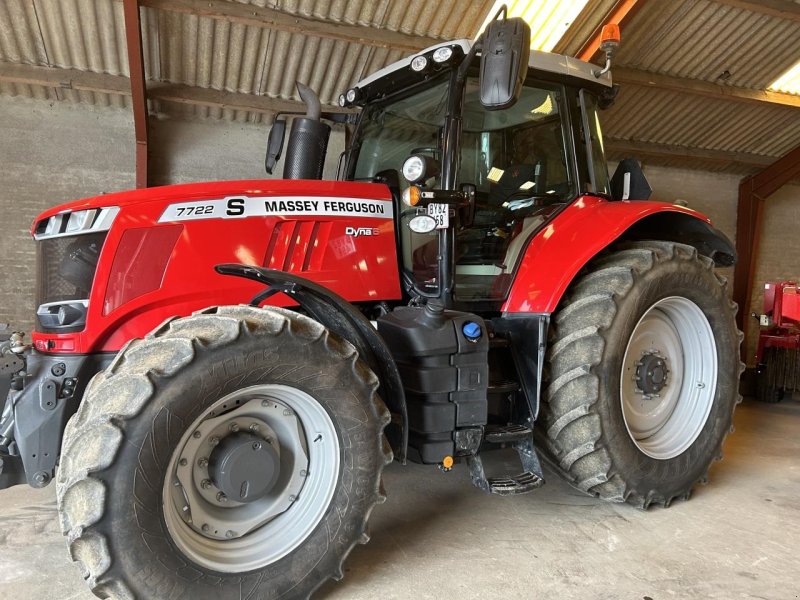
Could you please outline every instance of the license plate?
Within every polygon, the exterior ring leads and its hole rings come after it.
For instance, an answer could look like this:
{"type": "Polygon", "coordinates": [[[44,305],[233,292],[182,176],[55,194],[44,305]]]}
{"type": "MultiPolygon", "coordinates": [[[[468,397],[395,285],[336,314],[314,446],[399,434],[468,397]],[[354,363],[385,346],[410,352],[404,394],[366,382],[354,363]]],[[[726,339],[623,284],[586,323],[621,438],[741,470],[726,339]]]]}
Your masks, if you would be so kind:
{"type": "Polygon", "coordinates": [[[436,223],[436,229],[445,229],[449,227],[449,204],[434,203],[428,204],[428,215],[434,219],[436,223]]]}

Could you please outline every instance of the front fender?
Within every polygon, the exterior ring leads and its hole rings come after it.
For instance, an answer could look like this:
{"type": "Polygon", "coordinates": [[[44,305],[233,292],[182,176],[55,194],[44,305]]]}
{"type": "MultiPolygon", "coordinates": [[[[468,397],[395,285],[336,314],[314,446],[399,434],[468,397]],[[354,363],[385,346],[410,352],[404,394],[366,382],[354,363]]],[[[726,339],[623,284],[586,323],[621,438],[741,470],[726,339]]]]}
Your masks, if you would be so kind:
{"type": "Polygon", "coordinates": [[[724,234],[714,228],[706,216],[694,210],[663,202],[625,201],[610,202],[600,197],[584,196],[563,210],[530,241],[517,270],[508,298],[502,307],[503,313],[553,313],[569,285],[580,270],[600,252],[614,242],[623,240],[652,239],[678,242],[694,246],[700,253],[710,257],[720,266],[731,266],[735,261],[735,249],[724,234]]]}
{"type": "Polygon", "coordinates": [[[380,382],[379,394],[394,417],[386,432],[396,457],[400,462],[405,463],[408,440],[408,417],[404,390],[398,369],[386,344],[366,317],[352,304],[334,292],[305,278],[281,271],[238,264],[224,264],[214,267],[219,274],[241,277],[259,282],[267,286],[267,290],[259,294],[251,301],[251,305],[259,305],[268,298],[280,292],[294,300],[314,319],[355,346],[360,356],[379,378],[380,382]]]}

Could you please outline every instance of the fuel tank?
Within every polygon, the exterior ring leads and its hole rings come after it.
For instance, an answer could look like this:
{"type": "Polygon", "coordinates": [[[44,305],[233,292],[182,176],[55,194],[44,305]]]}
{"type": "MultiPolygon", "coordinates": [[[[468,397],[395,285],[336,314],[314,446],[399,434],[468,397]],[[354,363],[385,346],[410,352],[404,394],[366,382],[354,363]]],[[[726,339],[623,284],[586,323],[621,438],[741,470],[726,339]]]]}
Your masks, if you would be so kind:
{"type": "MultiPolygon", "coordinates": [[[[216,274],[213,266],[223,263],[240,263],[292,272],[327,287],[352,302],[401,299],[400,281],[395,238],[395,208],[390,191],[384,184],[299,180],[249,180],[176,185],[103,195],[58,206],[38,216],[31,231],[38,245],[37,330],[32,336],[37,351],[74,353],[115,352],[131,338],[141,337],[168,318],[211,306],[245,303],[262,289],[257,283],[216,274]]],[[[290,301],[278,294],[269,303],[289,306],[290,301]]]]}

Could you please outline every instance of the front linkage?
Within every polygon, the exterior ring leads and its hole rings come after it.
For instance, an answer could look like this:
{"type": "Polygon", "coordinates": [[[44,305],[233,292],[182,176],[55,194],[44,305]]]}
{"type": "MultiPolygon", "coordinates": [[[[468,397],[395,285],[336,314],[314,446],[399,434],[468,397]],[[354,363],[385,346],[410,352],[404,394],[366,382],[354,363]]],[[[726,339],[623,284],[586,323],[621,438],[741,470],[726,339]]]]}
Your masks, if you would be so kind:
{"type": "Polygon", "coordinates": [[[76,409],[87,383],[95,373],[105,368],[113,358],[112,354],[50,356],[32,351],[30,346],[24,342],[24,333],[14,332],[5,340],[0,339],[0,396],[5,402],[0,420],[0,489],[23,483],[39,488],[48,485],[53,478],[60,451],[62,436],[66,422],[76,409]]]}

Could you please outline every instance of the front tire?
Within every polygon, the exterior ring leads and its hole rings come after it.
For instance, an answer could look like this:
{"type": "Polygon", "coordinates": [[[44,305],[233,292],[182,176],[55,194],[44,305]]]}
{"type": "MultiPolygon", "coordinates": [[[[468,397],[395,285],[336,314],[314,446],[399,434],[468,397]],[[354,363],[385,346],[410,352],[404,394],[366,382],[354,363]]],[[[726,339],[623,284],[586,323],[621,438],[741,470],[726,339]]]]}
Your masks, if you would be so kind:
{"type": "Polygon", "coordinates": [[[239,599],[306,598],[327,579],[342,577],[342,562],[356,543],[367,543],[366,521],[374,505],[381,500],[380,474],[392,456],[382,432],[390,416],[376,393],[378,378],[364,366],[354,348],[311,319],[287,310],[240,306],[214,308],[166,323],[143,340],[135,340],[123,349],[108,370],[95,376],[65,433],[57,489],[60,518],[72,558],[77,561],[95,595],[105,598],[239,599]]]}
{"type": "Polygon", "coordinates": [[[735,304],[728,298],[725,280],[714,273],[712,261],[687,245],[663,242],[638,242],[594,260],[587,273],[576,280],[553,318],[551,345],[548,352],[549,380],[542,407],[543,428],[539,434],[546,454],[557,469],[580,490],[610,501],[628,502],[644,509],[654,502],[667,507],[675,497],[688,497],[695,482],[705,481],[710,464],[721,456],[721,444],[730,429],[734,405],[739,401],[738,382],[743,365],[738,361],[741,336],[735,324],[735,304]]]}

